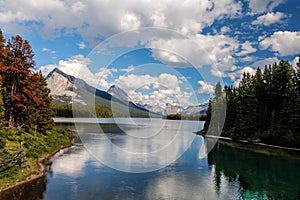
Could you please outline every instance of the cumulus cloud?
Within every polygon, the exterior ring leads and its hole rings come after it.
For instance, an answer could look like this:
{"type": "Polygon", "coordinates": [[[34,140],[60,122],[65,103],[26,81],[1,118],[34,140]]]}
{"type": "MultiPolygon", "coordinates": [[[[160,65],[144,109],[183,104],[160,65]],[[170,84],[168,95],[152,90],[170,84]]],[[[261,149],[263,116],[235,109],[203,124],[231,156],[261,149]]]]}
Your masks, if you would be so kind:
{"type": "Polygon", "coordinates": [[[49,52],[51,50],[48,48],[42,48],[42,52],[49,52]]]}
{"type": "Polygon", "coordinates": [[[82,41],[83,42],[77,43],[79,49],[85,49],[86,48],[86,44],[82,41]]]}
{"type": "Polygon", "coordinates": [[[128,74],[130,75],[123,76],[119,76],[117,80],[114,82],[122,88],[128,91],[128,90],[145,89],[149,89],[149,87],[153,84],[154,84],[157,79],[157,78],[154,77],[147,74],[146,75],[142,75],[128,74]]]}
{"type": "Polygon", "coordinates": [[[249,0],[249,7],[250,9],[252,14],[262,13],[267,12],[274,11],[272,10],[281,4],[285,2],[285,0],[249,0]]]}
{"type": "Polygon", "coordinates": [[[46,2],[35,0],[24,1],[22,0],[4,0],[1,5],[0,18],[0,25],[7,30],[14,25],[24,26],[28,22],[34,23],[43,31],[43,35],[47,37],[55,37],[61,35],[66,31],[70,32],[77,31],[87,40],[92,40],[99,36],[106,37],[122,31],[126,31],[143,27],[159,26],[176,30],[184,34],[194,34],[199,32],[205,27],[212,25],[215,20],[220,18],[238,15],[241,12],[242,4],[234,0],[225,0],[221,1],[213,0],[198,0],[196,1],[190,0],[183,2],[179,0],[165,1],[158,2],[153,0],[145,1],[130,0],[121,2],[117,0],[105,1],[107,0],[89,0],[85,1],[73,0],[67,1],[51,0],[46,2]]]}
{"type": "Polygon", "coordinates": [[[300,59],[299,61],[299,56],[296,56],[291,62],[292,65],[295,69],[297,67],[297,63],[299,63],[300,59]]]}
{"type": "Polygon", "coordinates": [[[300,31],[296,32],[286,31],[277,31],[279,32],[274,32],[271,36],[266,38],[261,41],[260,42],[260,48],[262,49],[266,49],[270,48],[272,51],[277,52],[281,55],[283,56],[292,55],[296,54],[300,52],[300,31]]]}
{"type": "Polygon", "coordinates": [[[287,17],[284,13],[280,12],[275,12],[277,13],[271,12],[268,13],[260,16],[257,19],[251,23],[254,25],[263,25],[268,26],[275,23],[280,23],[284,22],[282,20],[287,17]]]}
{"type": "Polygon", "coordinates": [[[279,59],[276,57],[270,57],[272,58],[267,58],[260,60],[259,60],[255,62],[251,65],[252,67],[256,68],[260,67],[262,70],[266,65],[268,65],[266,66],[271,65],[276,62],[279,63],[279,59]]]}
{"type": "Polygon", "coordinates": [[[213,75],[220,77],[225,76],[225,71],[235,69],[234,65],[236,61],[232,56],[239,50],[239,42],[234,39],[224,35],[207,35],[199,34],[186,38],[180,38],[162,39],[151,41],[147,46],[152,49],[152,56],[156,59],[161,61],[165,64],[173,66],[182,67],[193,66],[197,68],[201,67],[205,65],[211,65],[212,69],[211,71],[213,75]]]}
{"type": "Polygon", "coordinates": [[[166,73],[162,73],[157,76],[152,76],[148,74],[142,75],[131,74],[124,76],[120,76],[114,83],[122,88],[127,91],[133,102],[139,103],[143,103],[153,105],[159,105],[163,106],[167,103],[173,104],[179,104],[183,106],[191,105],[192,100],[194,102],[191,98],[193,94],[193,91],[187,90],[182,91],[181,86],[182,80],[179,80],[177,76],[170,74],[166,73]]]}
{"type": "Polygon", "coordinates": [[[231,73],[229,73],[229,76],[234,83],[233,85],[236,87],[238,87],[241,80],[242,80],[244,72],[245,73],[249,73],[251,75],[255,74],[256,70],[253,68],[248,66],[246,67],[245,67],[241,69],[231,73]]]}
{"type": "MultiPolygon", "coordinates": [[[[186,90],[182,91],[180,86],[183,82],[177,76],[170,74],[166,73],[162,73],[157,76],[153,76],[148,74],[143,75],[131,74],[127,74],[119,77],[115,80],[111,82],[107,79],[113,75],[120,70],[113,68],[100,68],[98,72],[93,73],[89,70],[88,65],[91,62],[89,58],[87,58],[82,55],[77,55],[65,60],[61,60],[56,64],[52,64],[43,66],[39,69],[46,75],[55,68],[57,68],[64,72],[68,74],[84,80],[89,84],[95,87],[101,88],[105,90],[109,88],[111,85],[115,84],[119,86],[127,92],[131,98],[133,102],[138,103],[147,103],[153,105],[155,104],[163,106],[167,103],[173,104],[175,103],[183,105],[190,105],[193,92],[186,90]]],[[[126,70],[130,69],[132,71],[133,66],[129,66],[126,70]]]]}
{"type": "Polygon", "coordinates": [[[214,92],[214,86],[210,84],[203,81],[198,81],[198,85],[199,83],[201,87],[198,89],[198,93],[206,94],[210,94],[214,92]]]}
{"type": "Polygon", "coordinates": [[[129,72],[133,71],[135,68],[133,65],[128,66],[127,68],[123,68],[119,70],[122,71],[129,73],[127,72],[129,72]]]}
{"type": "Polygon", "coordinates": [[[227,26],[223,26],[220,30],[221,35],[222,34],[225,34],[231,32],[231,28],[227,26]]]}
{"type": "Polygon", "coordinates": [[[179,87],[179,81],[177,77],[177,76],[171,74],[163,73],[158,76],[152,76],[148,74],[142,75],[130,74],[125,76],[121,76],[116,80],[115,81],[116,84],[120,86],[126,90],[135,90],[140,89],[149,90],[150,88],[159,89],[169,89],[174,90],[179,87]]]}
{"type": "Polygon", "coordinates": [[[91,62],[89,58],[87,58],[82,55],[76,55],[66,60],[60,60],[57,64],[53,64],[47,65],[40,67],[41,72],[46,75],[55,68],[57,68],[64,72],[77,78],[83,79],[84,80],[89,84],[95,87],[106,88],[110,88],[111,84],[107,82],[108,75],[109,77],[114,72],[117,70],[113,68],[109,69],[105,68],[100,68],[98,72],[94,74],[92,73],[88,67],[88,64],[91,62]]]}
{"type": "Polygon", "coordinates": [[[242,51],[236,54],[238,56],[244,56],[246,55],[257,51],[257,49],[256,49],[252,46],[251,42],[247,41],[245,42],[241,45],[242,50],[240,50],[242,51]]]}
{"type": "MultiPolygon", "coordinates": [[[[236,69],[235,65],[236,61],[233,55],[239,51],[239,40],[222,35],[230,32],[230,27],[222,27],[219,35],[207,35],[199,34],[203,29],[212,25],[217,20],[239,16],[242,11],[242,2],[234,0],[188,0],[183,2],[179,0],[156,1],[152,0],[143,1],[131,0],[120,2],[116,0],[107,1],[105,0],[89,0],[85,1],[75,0],[64,1],[56,0],[52,0],[45,2],[33,0],[26,1],[18,0],[3,0],[0,12],[0,26],[6,30],[14,28],[17,33],[29,23],[34,24],[34,26],[45,38],[58,37],[65,34],[79,33],[83,40],[94,46],[97,38],[106,38],[117,33],[143,27],[161,27],[173,30],[188,37],[185,38],[179,38],[172,35],[166,35],[162,34],[155,38],[150,37],[140,38],[128,38],[119,42],[128,44],[133,41],[136,46],[137,40],[152,50],[152,56],[166,64],[178,67],[212,65],[211,70],[212,74],[219,77],[226,76],[226,71],[236,69]]],[[[81,49],[85,48],[86,43],[82,42],[77,44],[81,49]]]]}

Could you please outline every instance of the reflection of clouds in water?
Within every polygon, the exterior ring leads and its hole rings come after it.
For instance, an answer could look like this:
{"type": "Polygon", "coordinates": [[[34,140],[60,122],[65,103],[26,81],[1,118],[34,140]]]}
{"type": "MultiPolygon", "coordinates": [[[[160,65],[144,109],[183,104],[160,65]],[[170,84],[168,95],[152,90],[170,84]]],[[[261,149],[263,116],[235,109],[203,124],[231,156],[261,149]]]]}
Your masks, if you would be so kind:
{"type": "MultiPolygon", "coordinates": [[[[126,134],[119,134],[83,133],[82,137],[81,137],[85,146],[94,157],[104,164],[112,168],[122,171],[136,173],[153,171],[167,166],[177,160],[190,146],[195,136],[192,132],[198,130],[199,123],[203,122],[179,121],[166,121],[163,127],[160,127],[160,133],[148,138],[138,136],[139,132],[133,129],[126,130],[126,134]]],[[[143,132],[143,135],[148,132],[150,134],[157,129],[157,124],[153,123],[153,126],[146,126],[139,129],[143,132]]],[[[158,120],[158,124],[162,123],[158,120]]]]}
{"type": "MultiPolygon", "coordinates": [[[[72,180],[70,191],[73,199],[81,199],[92,190],[91,184],[99,189],[100,194],[107,194],[107,190],[114,194],[106,199],[112,199],[113,196],[119,199],[126,199],[126,197],[141,197],[136,199],[166,199],[234,199],[238,199],[241,189],[238,179],[234,181],[230,181],[227,177],[221,174],[219,178],[220,182],[216,183],[218,179],[214,165],[209,166],[207,157],[200,159],[199,156],[203,142],[202,137],[195,137],[193,144],[186,152],[185,156],[181,157],[177,162],[164,169],[158,171],[154,173],[148,173],[129,176],[125,173],[117,173],[113,170],[108,169],[92,158],[83,146],[76,146],[71,148],[70,151],[56,159],[53,165],[53,170],[58,177],[65,176],[75,178],[84,176],[89,178],[79,179],[84,181],[79,185],[80,181],[72,180]],[[141,184],[142,196],[137,196],[140,194],[137,190],[141,184]],[[111,191],[111,187],[116,188],[111,191]]],[[[125,143],[122,147],[130,148],[134,143],[127,143],[126,140],[131,138],[125,135],[117,134],[109,134],[109,139],[102,134],[92,133],[94,134],[88,134],[90,141],[89,145],[95,149],[94,153],[100,153],[96,156],[106,157],[106,159],[110,158],[115,165],[121,165],[126,169],[131,170],[140,168],[145,169],[147,164],[154,168],[158,164],[164,164],[166,157],[174,158],[181,150],[185,143],[178,142],[177,146],[173,146],[172,151],[158,156],[154,156],[150,154],[128,154],[128,157],[124,157],[116,152],[112,152],[109,146],[114,144],[106,142],[100,140],[105,140],[114,139],[120,142],[122,141],[125,143]]],[[[190,135],[187,133],[177,134],[182,139],[186,139],[184,135],[190,135]]],[[[98,192],[94,197],[99,197],[98,192]]],[[[155,143],[157,141],[150,141],[155,143]]]]}
{"type": "Polygon", "coordinates": [[[201,146],[200,150],[198,154],[198,158],[201,159],[205,158],[207,155],[208,154],[207,151],[206,145],[201,145],[201,146]]]}
{"type": "Polygon", "coordinates": [[[91,157],[89,153],[84,149],[81,148],[83,147],[77,147],[75,146],[70,148],[69,152],[61,156],[53,162],[52,167],[54,172],[58,174],[63,174],[70,177],[76,177],[83,176],[84,174],[84,170],[83,170],[86,163],[91,157]]]}
{"type": "Polygon", "coordinates": [[[239,199],[238,192],[238,185],[231,184],[223,175],[221,178],[221,183],[220,188],[216,191],[214,175],[213,169],[210,173],[207,171],[199,176],[199,174],[192,174],[195,173],[201,173],[201,171],[194,171],[184,171],[183,172],[177,171],[173,171],[169,173],[163,175],[156,178],[148,184],[146,191],[146,197],[150,199],[187,199],[191,200],[214,199],[239,199]]]}

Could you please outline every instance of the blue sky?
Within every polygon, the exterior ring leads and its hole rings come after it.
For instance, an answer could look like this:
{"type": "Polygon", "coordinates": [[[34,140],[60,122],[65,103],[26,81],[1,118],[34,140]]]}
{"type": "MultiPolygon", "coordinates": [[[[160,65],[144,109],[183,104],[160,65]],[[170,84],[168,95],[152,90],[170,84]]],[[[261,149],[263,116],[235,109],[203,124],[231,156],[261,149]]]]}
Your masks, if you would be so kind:
{"type": "Polygon", "coordinates": [[[289,60],[295,66],[296,57],[300,54],[300,4],[298,0],[244,0],[240,1],[232,0],[168,0],[161,2],[150,0],[128,0],[124,1],[110,0],[50,0],[46,1],[34,0],[0,0],[0,27],[3,31],[6,39],[18,34],[29,41],[35,53],[36,69],[40,69],[46,74],[56,66],[67,73],[84,79],[89,83],[101,89],[106,90],[113,84],[117,84],[129,93],[133,101],[138,102],[164,105],[166,103],[179,104],[184,107],[193,104],[202,103],[213,94],[213,88],[217,81],[227,84],[237,85],[243,72],[255,73],[256,68],[284,59],[289,60]]]}

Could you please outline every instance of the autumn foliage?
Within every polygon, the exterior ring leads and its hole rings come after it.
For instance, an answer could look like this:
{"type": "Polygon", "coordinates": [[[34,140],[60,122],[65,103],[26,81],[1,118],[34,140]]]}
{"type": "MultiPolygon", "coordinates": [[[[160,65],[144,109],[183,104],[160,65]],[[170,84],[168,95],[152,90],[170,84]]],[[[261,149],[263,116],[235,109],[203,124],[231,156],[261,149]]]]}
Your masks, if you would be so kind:
{"type": "Polygon", "coordinates": [[[2,82],[2,88],[1,88],[3,103],[3,109],[1,109],[1,100],[0,103],[0,117],[2,116],[3,123],[10,128],[19,129],[24,128],[22,129],[44,132],[48,129],[52,128],[53,122],[51,118],[52,114],[51,103],[52,99],[50,95],[50,91],[47,85],[45,78],[40,72],[34,72],[35,61],[33,60],[34,54],[28,41],[23,39],[17,35],[6,42],[0,30],[0,71],[2,82]]]}

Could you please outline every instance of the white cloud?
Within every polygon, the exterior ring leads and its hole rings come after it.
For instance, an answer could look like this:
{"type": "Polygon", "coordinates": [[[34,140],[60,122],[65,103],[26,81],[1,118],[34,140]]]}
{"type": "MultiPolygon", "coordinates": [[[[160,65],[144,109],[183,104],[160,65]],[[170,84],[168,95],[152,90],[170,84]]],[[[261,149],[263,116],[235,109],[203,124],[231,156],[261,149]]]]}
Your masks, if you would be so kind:
{"type": "Polygon", "coordinates": [[[285,0],[249,0],[249,7],[251,11],[252,14],[262,13],[266,12],[270,12],[279,5],[285,2],[285,0]]]}
{"type": "Polygon", "coordinates": [[[147,74],[146,75],[142,75],[128,74],[130,75],[123,76],[119,76],[119,77],[115,82],[115,84],[128,91],[131,90],[143,89],[147,89],[153,84],[156,82],[157,78],[154,77],[147,74]]]}
{"type": "Polygon", "coordinates": [[[83,41],[79,43],[77,43],[77,44],[80,50],[81,49],[85,49],[87,47],[85,43],[83,41]]]}
{"type": "Polygon", "coordinates": [[[297,66],[297,64],[300,60],[299,61],[299,56],[296,56],[291,62],[292,65],[295,69],[297,66]]]}
{"type": "Polygon", "coordinates": [[[275,23],[280,23],[284,22],[282,20],[287,17],[284,13],[280,12],[275,12],[277,13],[271,12],[268,13],[260,16],[257,19],[251,23],[254,25],[258,25],[262,24],[263,25],[268,26],[275,23]]]}
{"type": "Polygon", "coordinates": [[[182,83],[182,81],[178,79],[178,77],[174,75],[166,73],[163,73],[157,76],[152,76],[148,74],[142,75],[131,74],[124,76],[120,76],[114,83],[122,88],[127,91],[133,102],[139,103],[143,103],[153,105],[159,105],[163,106],[167,103],[174,104],[179,104],[183,106],[191,105],[195,100],[191,98],[194,92],[187,90],[182,91],[180,86],[182,83]]]}
{"type": "Polygon", "coordinates": [[[257,51],[257,49],[256,49],[252,46],[251,42],[247,41],[245,42],[241,45],[242,49],[241,52],[240,52],[235,55],[240,56],[244,56],[246,55],[257,51]]]}
{"type": "Polygon", "coordinates": [[[42,73],[43,74],[46,76],[54,69],[58,66],[54,64],[50,64],[48,65],[42,66],[37,70],[40,70],[42,73]]]}
{"type": "Polygon", "coordinates": [[[0,26],[6,30],[14,28],[17,33],[18,31],[17,27],[25,27],[26,22],[30,22],[37,25],[37,30],[42,30],[43,35],[47,37],[56,37],[66,32],[72,32],[77,31],[82,35],[85,40],[92,41],[98,37],[107,37],[119,32],[145,27],[158,26],[173,29],[185,34],[193,34],[198,33],[205,27],[212,25],[215,20],[221,18],[240,15],[242,4],[234,0],[225,0],[221,1],[215,0],[188,0],[183,2],[180,0],[168,0],[158,2],[154,0],[142,0],[144,1],[132,0],[123,1],[113,0],[109,1],[105,0],[88,0],[84,1],[74,0],[65,1],[55,0],[51,0],[46,2],[37,0],[30,0],[26,1],[20,0],[3,0],[1,4],[0,19],[0,26]]]}
{"type": "Polygon", "coordinates": [[[40,67],[41,72],[46,75],[55,68],[57,68],[64,72],[77,78],[83,79],[84,80],[89,84],[95,87],[103,88],[105,89],[110,88],[111,84],[107,82],[107,78],[112,75],[113,72],[116,72],[116,69],[112,68],[108,69],[109,68],[100,68],[98,72],[94,74],[89,70],[88,65],[91,62],[89,58],[87,58],[82,55],[77,55],[65,60],[61,60],[55,65],[51,64],[40,67]]]}
{"type": "Polygon", "coordinates": [[[276,57],[270,57],[272,58],[267,58],[260,60],[259,60],[255,62],[251,65],[252,67],[256,68],[260,67],[262,70],[266,65],[268,65],[266,66],[271,65],[276,62],[279,63],[279,59],[276,57]]]}
{"type": "Polygon", "coordinates": [[[47,48],[42,48],[42,52],[47,52],[51,50],[47,48]]]}
{"type": "MultiPolygon", "coordinates": [[[[185,106],[191,105],[191,98],[193,94],[192,91],[187,90],[183,91],[181,90],[180,85],[184,83],[177,76],[170,74],[166,73],[162,73],[157,76],[152,76],[148,74],[143,75],[129,74],[120,76],[113,82],[109,82],[108,79],[114,73],[119,71],[114,68],[100,68],[98,72],[94,74],[88,68],[88,64],[91,62],[89,58],[86,58],[82,55],[77,55],[65,60],[61,60],[55,65],[47,65],[40,67],[41,72],[46,75],[55,68],[57,68],[68,74],[84,80],[89,84],[95,87],[104,89],[108,89],[111,85],[115,84],[119,86],[127,92],[133,101],[137,103],[139,102],[151,104],[151,105],[158,104],[163,106],[167,103],[172,103],[170,104],[178,103],[185,106]]],[[[134,66],[130,66],[128,68],[130,69],[134,66]]]]}
{"type": "Polygon", "coordinates": [[[152,56],[156,59],[161,61],[165,64],[173,66],[182,67],[193,66],[197,68],[201,67],[205,65],[212,65],[212,69],[211,71],[213,75],[221,77],[226,75],[225,72],[227,70],[235,70],[234,63],[237,61],[232,57],[239,50],[239,42],[234,39],[224,35],[207,35],[197,34],[197,35],[186,38],[158,39],[150,42],[147,47],[152,48],[152,56]]]}
{"type": "MultiPolygon", "coordinates": [[[[272,58],[267,58],[260,60],[257,61],[251,64],[251,66],[247,66],[234,72],[228,73],[228,76],[232,79],[230,80],[234,81],[234,86],[238,87],[240,82],[242,78],[244,73],[248,73],[251,75],[255,74],[258,67],[262,70],[264,70],[264,67],[270,65],[271,65],[276,62],[279,63],[279,62],[278,58],[274,57],[270,57],[272,58]]],[[[258,58],[254,57],[252,58],[256,59],[258,58]]],[[[254,60],[252,59],[250,58],[250,60],[254,60]]]]}
{"type": "Polygon", "coordinates": [[[135,67],[132,65],[128,66],[127,68],[123,68],[119,70],[122,71],[129,73],[128,72],[134,71],[135,67]]]}
{"type": "Polygon", "coordinates": [[[245,62],[252,62],[258,59],[256,58],[258,57],[252,56],[246,56],[241,58],[240,57],[240,61],[245,62]]]}
{"type": "MultiPolygon", "coordinates": [[[[180,0],[168,0],[158,2],[154,0],[130,0],[121,2],[116,0],[88,0],[84,1],[74,0],[63,1],[57,0],[52,0],[45,2],[34,0],[25,1],[21,0],[3,0],[0,11],[0,26],[7,30],[15,29],[14,34],[24,29],[29,22],[33,24],[37,31],[47,38],[56,37],[66,34],[78,33],[82,37],[84,41],[92,45],[96,44],[96,38],[105,38],[117,33],[143,27],[150,27],[157,26],[166,28],[188,36],[185,39],[179,38],[174,35],[167,35],[161,34],[154,38],[145,37],[138,40],[136,38],[130,38],[120,41],[127,44],[134,40],[134,46],[138,41],[150,48],[154,46],[153,55],[154,58],[162,61],[163,63],[178,66],[186,66],[190,62],[197,67],[200,67],[207,64],[212,65],[212,74],[218,76],[226,76],[225,71],[234,69],[235,60],[232,56],[239,47],[238,41],[227,36],[221,35],[211,36],[207,36],[199,34],[204,28],[212,25],[217,20],[225,18],[240,16],[242,9],[242,2],[234,0],[187,0],[183,2],[180,0]],[[199,45],[194,49],[195,45],[189,46],[190,43],[195,43],[199,45]]],[[[220,34],[224,34],[230,31],[230,27],[223,27],[220,34]]],[[[77,44],[80,48],[84,48],[86,43],[81,42],[77,44]]]]}
{"type": "Polygon", "coordinates": [[[177,76],[165,73],[163,73],[158,76],[152,76],[148,74],[142,75],[131,74],[124,76],[120,76],[116,81],[115,79],[115,83],[126,90],[135,90],[142,89],[147,90],[151,88],[149,87],[153,87],[155,89],[164,89],[177,90],[175,89],[179,87],[179,81],[177,77],[177,76]]]}
{"type": "Polygon", "coordinates": [[[231,32],[231,31],[230,27],[226,26],[223,26],[220,31],[221,34],[225,34],[231,32]]]}
{"type": "Polygon", "coordinates": [[[213,93],[214,91],[214,86],[203,81],[198,81],[198,83],[199,83],[201,87],[198,89],[198,93],[209,94],[213,93]]]}
{"type": "Polygon", "coordinates": [[[277,31],[279,32],[274,32],[271,36],[266,38],[261,41],[260,40],[260,45],[261,49],[266,49],[270,48],[273,51],[277,52],[281,55],[283,56],[292,55],[298,54],[300,51],[300,31],[296,32],[284,31],[277,31]]]}
{"type": "Polygon", "coordinates": [[[236,87],[238,87],[241,80],[242,80],[244,72],[245,73],[249,73],[251,75],[255,74],[256,70],[251,67],[247,66],[248,67],[245,67],[237,71],[230,73],[229,72],[229,76],[234,83],[233,85],[236,87]]]}
{"type": "Polygon", "coordinates": [[[179,87],[179,81],[177,77],[177,76],[165,73],[163,73],[159,75],[157,82],[164,88],[175,90],[179,87]]]}

